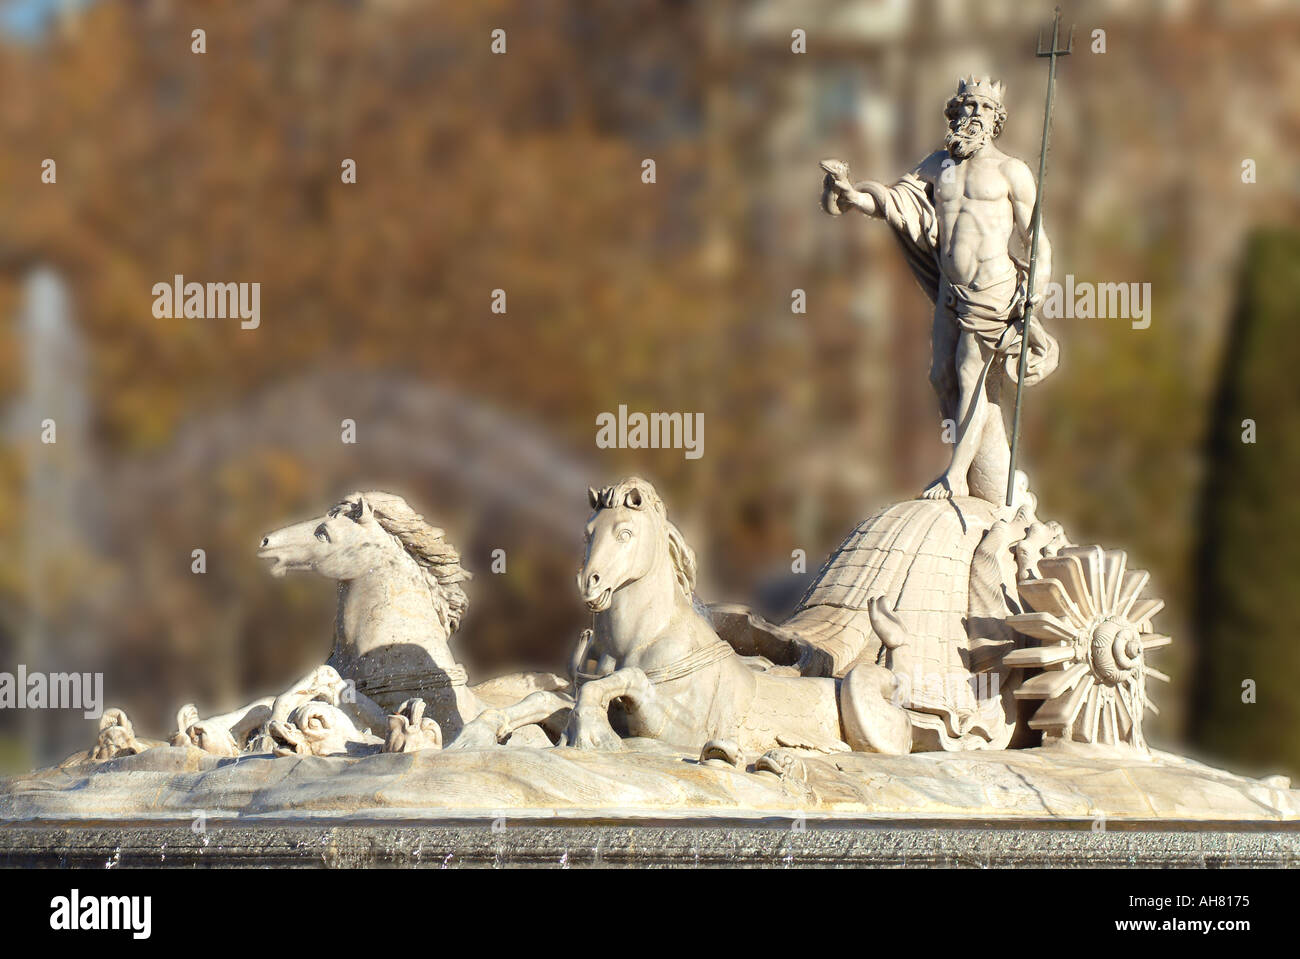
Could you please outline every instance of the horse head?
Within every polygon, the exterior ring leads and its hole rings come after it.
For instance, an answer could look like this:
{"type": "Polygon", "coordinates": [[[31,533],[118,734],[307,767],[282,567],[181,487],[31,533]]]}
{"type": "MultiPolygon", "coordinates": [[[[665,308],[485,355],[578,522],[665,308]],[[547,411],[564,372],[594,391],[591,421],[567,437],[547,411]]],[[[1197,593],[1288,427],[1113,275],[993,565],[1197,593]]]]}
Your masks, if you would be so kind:
{"type": "Polygon", "coordinates": [[[262,539],[258,556],[272,561],[270,572],[278,577],[293,569],[308,569],[340,582],[333,651],[328,664],[383,708],[390,709],[405,700],[465,676],[447,642],[458,627],[469,603],[463,585],[471,575],[461,567],[459,553],[445,538],[443,530],[431,525],[398,495],[377,491],[351,493],[322,516],[269,533],[262,539]]]}
{"type": "Polygon", "coordinates": [[[361,493],[353,493],[318,518],[291,525],[267,534],[261,541],[258,556],[274,561],[270,571],[273,576],[282,576],[290,570],[309,569],[336,580],[352,580],[402,553],[401,547],[378,522],[369,499],[361,493]]]}
{"type": "Polygon", "coordinates": [[[663,503],[652,485],[639,477],[630,477],[614,485],[599,490],[589,489],[590,503],[594,511],[586,526],[584,564],[578,575],[578,588],[583,600],[591,610],[598,612],[608,609],[616,592],[625,586],[640,581],[667,564],[679,591],[689,601],[695,590],[695,555],[674,525],[668,521],[663,503]]]}

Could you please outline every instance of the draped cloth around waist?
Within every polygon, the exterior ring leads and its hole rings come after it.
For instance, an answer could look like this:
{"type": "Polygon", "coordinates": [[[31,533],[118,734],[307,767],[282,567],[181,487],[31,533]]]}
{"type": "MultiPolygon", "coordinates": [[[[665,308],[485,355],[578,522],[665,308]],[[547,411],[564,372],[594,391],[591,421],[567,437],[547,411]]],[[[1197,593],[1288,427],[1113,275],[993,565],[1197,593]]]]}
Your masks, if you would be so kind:
{"type": "MultiPolygon", "coordinates": [[[[958,328],[975,336],[989,349],[1006,354],[1006,375],[1014,383],[1018,378],[1023,323],[1016,322],[1020,318],[1024,302],[1023,271],[1015,270],[999,280],[976,289],[972,286],[952,283],[945,277],[941,277],[935,305],[950,315],[958,328]]],[[[1032,328],[1025,385],[1034,385],[1055,370],[1059,359],[1059,347],[1055,338],[1049,335],[1039,322],[1032,328]]]]}

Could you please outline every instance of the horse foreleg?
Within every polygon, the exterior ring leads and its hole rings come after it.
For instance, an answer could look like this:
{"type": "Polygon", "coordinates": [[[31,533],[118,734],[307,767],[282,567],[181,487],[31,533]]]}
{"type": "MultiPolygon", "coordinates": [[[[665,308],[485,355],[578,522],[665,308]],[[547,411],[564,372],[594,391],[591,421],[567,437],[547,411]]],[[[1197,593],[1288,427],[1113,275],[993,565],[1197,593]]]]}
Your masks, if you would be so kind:
{"type": "Polygon", "coordinates": [[[343,679],[332,666],[324,665],[315,668],[274,699],[271,705],[269,720],[284,722],[292,712],[305,703],[318,699],[340,708],[354,724],[373,733],[384,732],[387,727],[387,714],[381,707],[358,689],[353,681],[343,679]]]}
{"type": "Polygon", "coordinates": [[[248,704],[244,709],[220,717],[220,721],[228,728],[236,741],[242,747],[254,732],[261,728],[270,719],[274,698],[265,697],[248,704]]]}
{"type": "Polygon", "coordinates": [[[454,750],[489,748],[500,744],[518,730],[528,725],[544,723],[561,712],[568,712],[575,705],[568,697],[554,692],[540,690],[532,693],[512,706],[486,709],[468,723],[447,749],[454,750]]]}
{"type": "Polygon", "coordinates": [[[332,704],[336,704],[345,685],[339,674],[331,667],[327,665],[316,667],[274,699],[271,710],[271,721],[286,722],[290,714],[301,705],[314,699],[321,698],[332,704]]]}
{"type": "Polygon", "coordinates": [[[609,723],[608,710],[614,699],[626,698],[629,702],[629,713],[636,712],[639,725],[646,727],[652,736],[663,729],[666,718],[653,686],[641,669],[636,667],[625,667],[605,676],[587,682],[581,686],[563,738],[564,744],[578,748],[621,749],[621,740],[609,723]]]}
{"type": "Polygon", "coordinates": [[[552,691],[540,690],[532,693],[519,702],[503,710],[506,720],[505,727],[507,736],[527,725],[536,724],[556,734],[561,734],[575,702],[568,695],[552,691]]]}

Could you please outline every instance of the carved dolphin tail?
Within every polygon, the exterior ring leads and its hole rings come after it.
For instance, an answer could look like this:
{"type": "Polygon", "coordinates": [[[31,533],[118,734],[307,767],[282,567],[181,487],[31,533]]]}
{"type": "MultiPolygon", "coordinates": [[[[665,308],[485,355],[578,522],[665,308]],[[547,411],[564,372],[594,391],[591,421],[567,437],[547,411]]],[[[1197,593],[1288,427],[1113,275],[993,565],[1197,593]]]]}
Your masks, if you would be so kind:
{"type": "Polygon", "coordinates": [[[913,744],[911,718],[903,707],[908,698],[910,657],[905,651],[909,638],[907,630],[883,594],[868,599],[868,611],[872,627],[882,644],[881,659],[875,663],[858,661],[839,683],[838,695],[841,721],[846,739],[853,750],[898,755],[909,753],[913,744]]]}
{"type": "Polygon", "coordinates": [[[904,670],[911,657],[905,652],[898,652],[908,645],[910,638],[906,627],[898,617],[888,599],[883,595],[877,595],[868,599],[868,612],[873,631],[881,641],[882,645],[880,664],[893,671],[904,670]]]}

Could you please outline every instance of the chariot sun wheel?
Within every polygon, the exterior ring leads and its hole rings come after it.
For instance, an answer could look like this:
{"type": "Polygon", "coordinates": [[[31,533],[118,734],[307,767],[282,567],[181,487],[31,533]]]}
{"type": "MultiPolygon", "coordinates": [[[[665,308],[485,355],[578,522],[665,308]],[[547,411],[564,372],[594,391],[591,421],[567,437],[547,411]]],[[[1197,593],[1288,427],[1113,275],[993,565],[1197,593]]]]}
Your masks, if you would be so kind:
{"type": "Polygon", "coordinates": [[[1164,605],[1163,600],[1139,598],[1149,579],[1147,571],[1126,569],[1126,551],[1087,547],[1065,547],[1055,556],[1038,560],[1039,577],[1022,580],[1017,586],[1022,606],[1029,611],[1006,619],[1019,632],[1039,641],[1041,645],[1012,651],[1003,660],[1007,666],[1043,670],[1023,682],[1014,693],[1019,700],[1043,700],[1028,725],[1044,732],[1044,739],[1145,746],[1141,728],[1144,710],[1158,711],[1147,698],[1146,677],[1168,682],[1169,677],[1146,664],[1147,651],[1170,644],[1170,637],[1151,633],[1150,621],[1164,605]]]}

